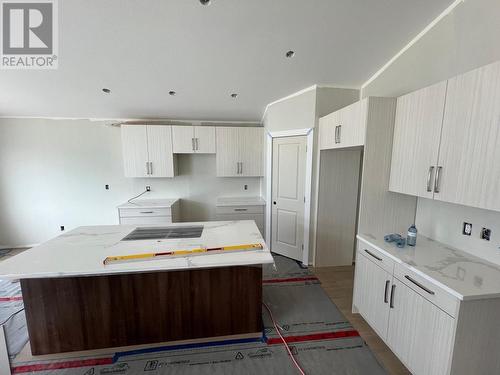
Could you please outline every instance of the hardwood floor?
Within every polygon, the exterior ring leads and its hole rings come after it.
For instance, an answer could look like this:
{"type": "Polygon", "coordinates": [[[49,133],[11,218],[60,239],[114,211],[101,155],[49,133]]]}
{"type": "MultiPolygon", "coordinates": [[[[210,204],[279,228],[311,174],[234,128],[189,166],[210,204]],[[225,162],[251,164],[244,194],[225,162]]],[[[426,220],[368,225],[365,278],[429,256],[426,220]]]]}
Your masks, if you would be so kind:
{"type": "Polygon", "coordinates": [[[352,314],[352,298],[354,274],[354,266],[342,266],[340,267],[328,267],[312,268],[312,270],[322,283],[322,286],[330,298],[351,323],[368,345],[379,361],[391,375],[412,375],[397,358],[387,346],[370,327],[359,314],[352,314]]]}

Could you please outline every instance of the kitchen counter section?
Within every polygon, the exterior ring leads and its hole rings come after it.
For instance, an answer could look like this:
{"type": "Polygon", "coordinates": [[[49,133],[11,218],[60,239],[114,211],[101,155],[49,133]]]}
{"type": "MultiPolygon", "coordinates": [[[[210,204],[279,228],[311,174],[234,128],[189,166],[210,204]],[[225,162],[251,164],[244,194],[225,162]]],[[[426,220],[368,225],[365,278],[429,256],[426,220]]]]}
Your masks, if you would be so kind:
{"type": "Polygon", "coordinates": [[[394,243],[386,243],[382,237],[369,234],[359,234],[357,238],[368,243],[381,252],[385,254],[396,262],[402,264],[430,281],[438,284],[444,289],[461,300],[469,300],[495,298],[500,297],[500,267],[494,264],[465,252],[446,245],[423,236],[418,236],[416,247],[397,248],[394,243]]]}
{"type": "Polygon", "coordinates": [[[178,199],[136,199],[131,202],[127,202],[117,206],[118,209],[123,208],[125,209],[130,208],[142,208],[144,209],[149,208],[153,209],[154,208],[170,208],[175,205],[178,201],[178,199]]]}
{"type": "Polygon", "coordinates": [[[217,207],[238,206],[265,206],[266,204],[265,200],[261,197],[218,197],[216,204],[217,207]]]}
{"type": "Polygon", "coordinates": [[[104,275],[164,270],[175,270],[230,266],[259,265],[274,262],[254,221],[237,221],[189,223],[174,223],[167,226],[181,226],[204,225],[201,237],[197,238],[130,241],[120,241],[138,227],[127,225],[79,227],[0,263],[0,278],[18,279],[73,276],[104,275]],[[103,265],[103,260],[108,256],[156,252],[203,247],[217,247],[251,243],[261,243],[265,249],[245,252],[176,258],[103,265]]]}

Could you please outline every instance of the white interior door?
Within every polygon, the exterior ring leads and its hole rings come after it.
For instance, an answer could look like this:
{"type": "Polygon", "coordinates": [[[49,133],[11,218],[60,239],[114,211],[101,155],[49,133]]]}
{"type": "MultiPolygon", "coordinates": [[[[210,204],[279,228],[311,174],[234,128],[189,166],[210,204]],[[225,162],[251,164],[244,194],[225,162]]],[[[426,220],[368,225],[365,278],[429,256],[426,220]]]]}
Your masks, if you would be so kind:
{"type": "Polygon", "coordinates": [[[305,191],[306,149],[307,136],[273,138],[272,187],[272,226],[271,251],[302,262],[303,256],[304,231],[305,191]]]}

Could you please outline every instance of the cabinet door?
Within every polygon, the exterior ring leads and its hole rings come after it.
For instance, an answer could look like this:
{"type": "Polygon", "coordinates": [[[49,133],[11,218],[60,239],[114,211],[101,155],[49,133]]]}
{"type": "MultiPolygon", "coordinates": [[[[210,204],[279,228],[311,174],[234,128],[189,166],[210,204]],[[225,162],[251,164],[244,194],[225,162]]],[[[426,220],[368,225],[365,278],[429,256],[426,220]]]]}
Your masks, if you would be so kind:
{"type": "Polygon", "coordinates": [[[216,137],[215,133],[216,133],[215,127],[201,126],[195,126],[194,129],[195,145],[196,153],[216,153],[216,137]]]}
{"type": "Polygon", "coordinates": [[[194,128],[191,126],[172,126],[172,141],[173,153],[187,153],[187,154],[195,152],[195,143],[194,128]]]}
{"type": "Polygon", "coordinates": [[[147,134],[147,130],[146,126],[140,125],[121,125],[122,149],[124,165],[124,171],[125,177],[148,177],[148,164],[147,134]]]}
{"type": "Polygon", "coordinates": [[[446,81],[411,93],[398,98],[396,112],[389,190],[395,192],[428,198],[433,198],[433,178],[438,157],[446,90],[446,81]]]}
{"type": "Polygon", "coordinates": [[[393,351],[414,375],[441,375],[449,373],[454,333],[454,319],[446,313],[417,293],[395,277],[393,281],[395,287],[393,298],[393,308],[390,309],[387,342],[393,351]]]}
{"type": "Polygon", "coordinates": [[[264,138],[263,128],[257,128],[255,127],[249,128],[242,127],[238,128],[240,151],[240,176],[263,176],[263,136],[264,138]]]}
{"type": "Polygon", "coordinates": [[[319,119],[319,140],[320,150],[330,149],[335,147],[335,128],[338,123],[338,111],[333,113],[332,113],[319,119]]]}
{"type": "Polygon", "coordinates": [[[492,210],[500,211],[500,67],[500,61],[456,77],[448,81],[448,87],[439,158],[439,164],[442,168],[439,181],[439,193],[435,193],[434,199],[492,210]]]}
{"type": "Polygon", "coordinates": [[[338,111],[338,123],[339,127],[337,131],[337,142],[334,146],[334,148],[340,148],[360,146],[364,145],[366,128],[366,121],[368,106],[368,99],[363,100],[355,103],[338,111]]]}
{"type": "Polygon", "coordinates": [[[390,283],[393,277],[389,273],[358,252],[356,260],[354,296],[354,304],[357,308],[359,312],[381,338],[385,339],[387,334],[387,329],[389,314],[389,301],[390,283]]]}
{"type": "Polygon", "coordinates": [[[217,149],[216,158],[216,168],[218,177],[226,177],[239,176],[240,151],[239,138],[239,128],[233,127],[216,127],[216,134],[217,149]]]}
{"type": "Polygon", "coordinates": [[[150,168],[150,177],[174,177],[174,168],[172,148],[172,131],[171,126],[147,125],[147,139],[150,168]]]}

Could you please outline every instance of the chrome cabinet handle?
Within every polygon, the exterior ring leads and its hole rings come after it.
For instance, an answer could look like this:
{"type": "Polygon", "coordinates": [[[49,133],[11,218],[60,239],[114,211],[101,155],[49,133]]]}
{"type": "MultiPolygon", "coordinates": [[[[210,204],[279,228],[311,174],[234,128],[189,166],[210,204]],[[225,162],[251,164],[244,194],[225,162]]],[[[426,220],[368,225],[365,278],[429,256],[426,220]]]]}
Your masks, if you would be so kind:
{"type": "Polygon", "coordinates": [[[153,175],[153,162],[149,162],[150,168],[150,175],[153,175]]]}
{"type": "Polygon", "coordinates": [[[237,162],[237,172],[235,173],[239,174],[240,173],[239,170],[239,162],[237,162]]]}
{"type": "Polygon", "coordinates": [[[443,167],[442,166],[438,166],[436,172],[434,188],[434,192],[437,193],[441,192],[440,191],[440,185],[441,171],[443,167]]]}
{"type": "Polygon", "coordinates": [[[198,138],[195,138],[196,151],[200,150],[199,149],[198,138]]]}
{"type": "Polygon", "coordinates": [[[386,280],[384,294],[384,303],[388,303],[388,289],[390,282],[389,280],[386,280]]]}
{"type": "Polygon", "coordinates": [[[394,308],[394,297],[396,285],[394,283],[391,288],[390,303],[390,308],[394,308]]]}
{"type": "Polygon", "coordinates": [[[144,163],[146,164],[146,174],[149,175],[150,174],[149,169],[149,162],[144,163]]]}
{"type": "Polygon", "coordinates": [[[364,249],[364,251],[374,258],[378,260],[378,261],[382,261],[382,258],[379,257],[374,254],[368,250],[366,249],[364,249]]]}
{"type": "Polygon", "coordinates": [[[338,144],[339,142],[339,135],[338,137],[339,131],[339,126],[336,126],[335,129],[335,144],[338,144]]]}
{"type": "Polygon", "coordinates": [[[246,211],[249,209],[239,208],[235,208],[234,211],[243,212],[241,211],[246,211]]]}
{"type": "Polygon", "coordinates": [[[338,143],[341,143],[341,129],[342,125],[339,125],[338,128],[338,143]]]}
{"type": "Polygon", "coordinates": [[[427,192],[432,192],[432,184],[431,184],[433,172],[434,170],[434,166],[430,166],[429,168],[427,180],[427,192]]]}
{"type": "Polygon", "coordinates": [[[193,137],[192,140],[192,150],[195,151],[195,142],[193,137]]]}
{"type": "Polygon", "coordinates": [[[405,275],[405,278],[414,284],[428,293],[432,295],[436,294],[435,293],[435,292],[427,288],[415,280],[410,277],[411,276],[405,275]]]}
{"type": "Polygon", "coordinates": [[[142,211],[139,213],[144,214],[151,214],[155,212],[151,211],[142,211]]]}
{"type": "Polygon", "coordinates": [[[240,162],[240,174],[243,174],[243,162],[240,162]]]}

